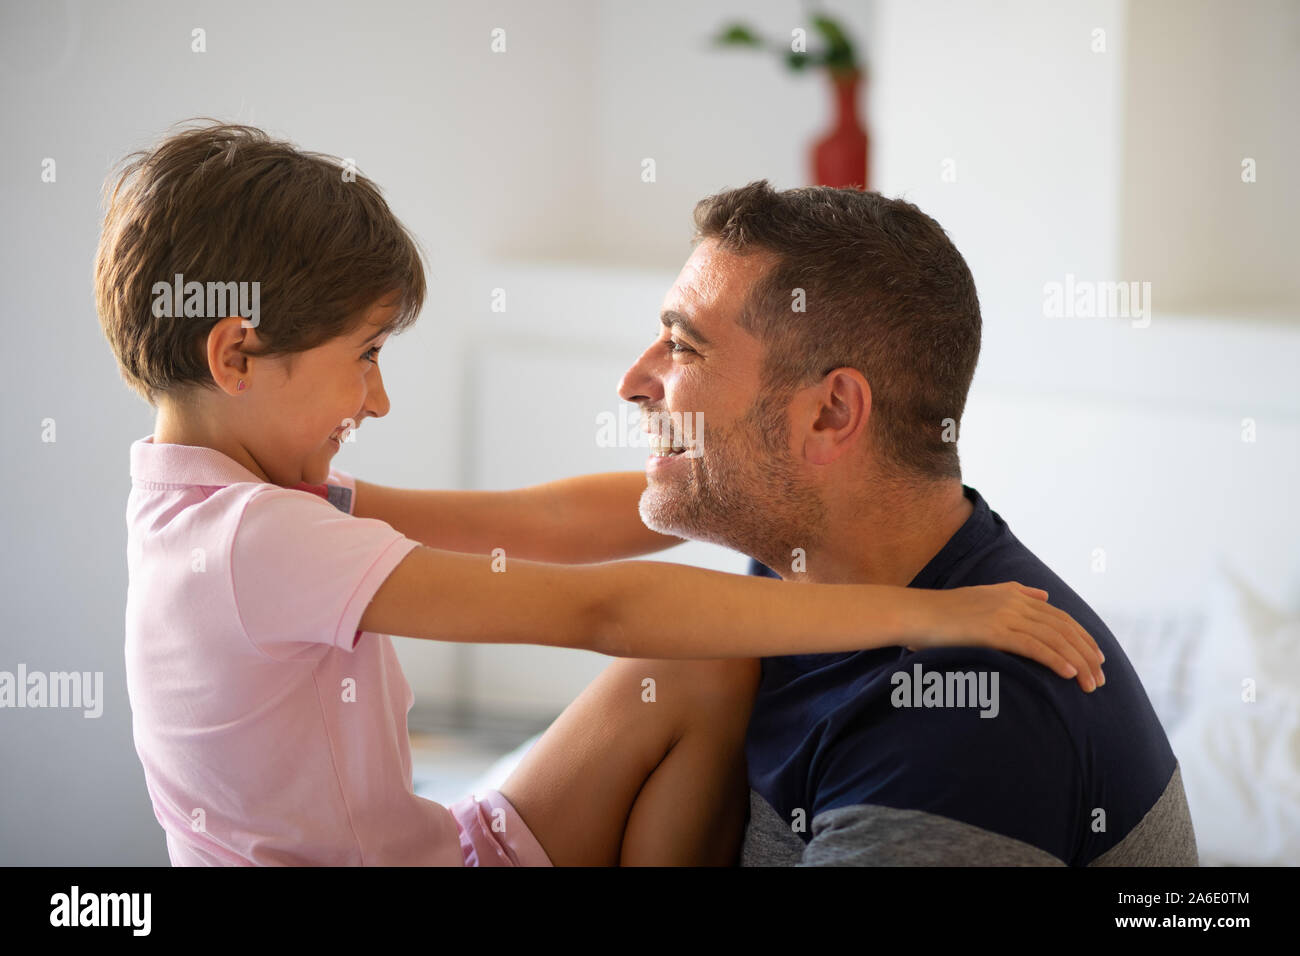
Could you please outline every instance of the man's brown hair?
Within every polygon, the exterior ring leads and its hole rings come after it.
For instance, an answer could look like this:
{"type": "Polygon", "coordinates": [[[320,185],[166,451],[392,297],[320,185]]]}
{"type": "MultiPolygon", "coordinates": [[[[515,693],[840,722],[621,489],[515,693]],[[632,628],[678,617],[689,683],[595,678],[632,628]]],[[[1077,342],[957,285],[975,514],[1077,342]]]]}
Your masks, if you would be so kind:
{"type": "Polygon", "coordinates": [[[974,281],[966,263],[938,223],[910,203],[859,190],[807,187],[775,192],[764,179],[705,198],[695,206],[696,242],[712,238],[733,255],[765,254],[773,260],[742,305],[739,324],[765,344],[763,379],[766,398],[812,384],[839,366],[859,369],[871,386],[870,428],[881,457],[890,465],[905,472],[929,478],[961,477],[956,441],[945,441],[945,418],[955,425],[946,437],[955,438],[978,357],[982,322],[974,281]],[[806,311],[796,311],[798,290],[802,290],[806,311]]]}
{"type": "Polygon", "coordinates": [[[389,331],[398,332],[416,321],[426,292],[422,253],[414,239],[393,215],[377,186],[334,156],[301,150],[249,126],[225,124],[204,118],[199,126],[170,135],[151,148],[128,155],[105,182],[106,213],[94,270],[97,312],[127,384],[155,406],[160,393],[213,385],[203,344],[213,324],[226,316],[155,317],[153,285],[183,275],[185,283],[259,283],[259,312],[255,331],[266,346],[259,351],[244,347],[249,355],[287,355],[308,350],[356,329],[370,305],[400,295],[389,331]]]}

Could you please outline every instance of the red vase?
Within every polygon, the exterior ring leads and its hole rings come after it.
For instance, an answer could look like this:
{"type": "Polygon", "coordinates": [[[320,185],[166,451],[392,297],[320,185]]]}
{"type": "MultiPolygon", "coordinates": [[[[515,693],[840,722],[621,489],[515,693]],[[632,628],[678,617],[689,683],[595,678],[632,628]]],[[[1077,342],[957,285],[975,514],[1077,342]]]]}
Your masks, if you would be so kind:
{"type": "Polygon", "coordinates": [[[862,72],[830,72],[836,106],[835,126],[829,133],[816,141],[811,152],[814,184],[839,188],[868,189],[868,135],[859,121],[857,111],[857,94],[862,72]]]}

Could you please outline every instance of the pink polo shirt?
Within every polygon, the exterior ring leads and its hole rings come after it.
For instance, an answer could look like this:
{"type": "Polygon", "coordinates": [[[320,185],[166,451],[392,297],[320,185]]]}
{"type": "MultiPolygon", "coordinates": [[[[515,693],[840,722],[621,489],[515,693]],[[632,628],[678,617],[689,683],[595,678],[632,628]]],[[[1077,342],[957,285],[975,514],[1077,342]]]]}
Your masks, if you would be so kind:
{"type": "Polygon", "coordinates": [[[173,865],[464,865],[457,824],[446,807],[414,795],[406,715],[414,700],[388,636],[359,630],[360,617],[381,583],[417,544],[382,521],[351,516],[356,483],[349,474],[332,469],[326,484],[313,490],[288,489],[262,481],[230,457],[207,447],[153,443],[151,435],[131,444],[131,488],[126,511],[129,574],[125,652],[134,741],[173,865]]]}

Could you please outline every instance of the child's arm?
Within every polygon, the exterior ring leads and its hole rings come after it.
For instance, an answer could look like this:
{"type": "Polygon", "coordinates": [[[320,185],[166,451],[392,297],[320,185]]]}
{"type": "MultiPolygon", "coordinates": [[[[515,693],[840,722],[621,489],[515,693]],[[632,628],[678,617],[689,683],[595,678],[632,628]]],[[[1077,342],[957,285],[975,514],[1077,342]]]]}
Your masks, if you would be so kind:
{"type": "Polygon", "coordinates": [[[1087,691],[1095,674],[1099,684],[1101,655],[1094,641],[1070,616],[1046,603],[1047,593],[1012,583],[947,590],[928,590],[874,585],[796,584],[656,562],[621,562],[581,567],[549,565],[507,557],[504,571],[492,571],[492,559],[419,547],[411,551],[382,584],[363,615],[360,628],[387,634],[456,642],[525,643],[591,650],[611,656],[678,659],[751,657],[844,651],[895,645],[918,647],[957,645],[993,647],[1037,660],[1064,677],[1076,676],[1087,691]]]}
{"type": "Polygon", "coordinates": [[[656,552],[681,543],[683,539],[651,531],[639,518],[638,501],[647,484],[644,472],[616,472],[580,476],[510,491],[406,490],[356,480],[355,516],[381,519],[406,536],[432,548],[483,555],[502,547],[507,554],[527,560],[571,564],[594,563],[656,552]]]}

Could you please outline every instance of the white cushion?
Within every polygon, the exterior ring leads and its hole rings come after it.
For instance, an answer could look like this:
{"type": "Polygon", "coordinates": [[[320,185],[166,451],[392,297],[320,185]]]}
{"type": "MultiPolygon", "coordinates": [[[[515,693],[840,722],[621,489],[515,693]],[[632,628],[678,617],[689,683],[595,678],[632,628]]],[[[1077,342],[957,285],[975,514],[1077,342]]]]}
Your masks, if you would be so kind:
{"type": "Polygon", "coordinates": [[[1229,568],[1210,587],[1206,637],[1190,677],[1194,708],[1169,737],[1179,762],[1203,865],[1300,865],[1300,614],[1280,610],[1229,568]]]}

